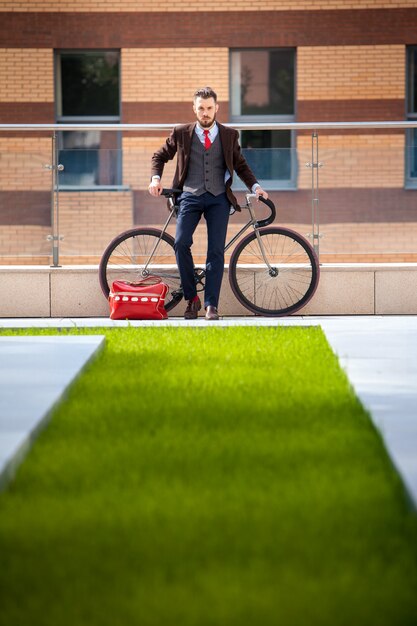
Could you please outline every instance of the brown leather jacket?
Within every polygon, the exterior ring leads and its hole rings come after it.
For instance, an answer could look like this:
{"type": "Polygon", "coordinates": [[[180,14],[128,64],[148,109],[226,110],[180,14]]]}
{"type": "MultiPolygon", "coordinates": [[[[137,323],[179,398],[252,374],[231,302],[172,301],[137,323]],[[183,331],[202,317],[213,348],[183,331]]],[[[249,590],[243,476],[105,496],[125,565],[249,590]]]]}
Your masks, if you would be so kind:
{"type": "MultiPolygon", "coordinates": [[[[196,124],[192,123],[175,127],[163,146],[152,156],[152,176],[157,175],[162,177],[164,165],[177,154],[177,162],[172,187],[182,189],[186,177],[190,155],[191,140],[196,124]]],[[[238,132],[217,122],[226,166],[231,176],[226,184],[226,191],[229,201],[236,210],[240,210],[237,200],[233,194],[231,188],[234,172],[239,176],[250,190],[257,181],[255,177],[241,152],[238,137],[238,132]]]]}

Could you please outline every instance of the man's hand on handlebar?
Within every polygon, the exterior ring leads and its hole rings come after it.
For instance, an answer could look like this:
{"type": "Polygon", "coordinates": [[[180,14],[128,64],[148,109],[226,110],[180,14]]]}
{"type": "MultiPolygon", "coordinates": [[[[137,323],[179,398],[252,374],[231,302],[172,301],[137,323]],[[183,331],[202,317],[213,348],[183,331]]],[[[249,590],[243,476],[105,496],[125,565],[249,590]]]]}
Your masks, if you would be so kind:
{"type": "Polygon", "coordinates": [[[261,188],[262,187],[258,187],[255,189],[255,193],[258,197],[259,200],[259,196],[261,196],[266,199],[268,199],[268,193],[261,188]]]}
{"type": "Polygon", "coordinates": [[[154,177],[148,187],[149,193],[153,196],[157,197],[161,195],[163,187],[162,188],[161,180],[154,177]]]}

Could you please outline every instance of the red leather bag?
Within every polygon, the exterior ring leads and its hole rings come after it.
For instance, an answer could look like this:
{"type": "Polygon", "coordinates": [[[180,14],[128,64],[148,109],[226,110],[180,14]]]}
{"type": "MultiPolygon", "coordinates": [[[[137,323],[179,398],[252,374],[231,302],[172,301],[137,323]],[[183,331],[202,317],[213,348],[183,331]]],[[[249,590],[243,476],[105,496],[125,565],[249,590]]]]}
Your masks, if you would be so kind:
{"type": "Polygon", "coordinates": [[[167,319],[168,316],[164,304],[166,294],[169,286],[162,282],[160,277],[150,276],[138,282],[114,281],[112,285],[112,289],[109,295],[110,313],[110,318],[114,320],[123,320],[127,319],[138,320],[156,320],[167,319]]]}

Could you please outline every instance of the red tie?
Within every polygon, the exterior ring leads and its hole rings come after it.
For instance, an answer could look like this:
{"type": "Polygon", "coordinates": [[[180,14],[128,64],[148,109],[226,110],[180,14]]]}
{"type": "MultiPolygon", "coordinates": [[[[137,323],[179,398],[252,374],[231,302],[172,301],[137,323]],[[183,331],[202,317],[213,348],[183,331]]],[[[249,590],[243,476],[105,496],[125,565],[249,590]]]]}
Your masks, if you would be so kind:
{"type": "Polygon", "coordinates": [[[205,149],[209,149],[212,144],[212,143],[209,137],[209,130],[203,130],[203,131],[205,138],[204,144],[205,148],[205,149]]]}

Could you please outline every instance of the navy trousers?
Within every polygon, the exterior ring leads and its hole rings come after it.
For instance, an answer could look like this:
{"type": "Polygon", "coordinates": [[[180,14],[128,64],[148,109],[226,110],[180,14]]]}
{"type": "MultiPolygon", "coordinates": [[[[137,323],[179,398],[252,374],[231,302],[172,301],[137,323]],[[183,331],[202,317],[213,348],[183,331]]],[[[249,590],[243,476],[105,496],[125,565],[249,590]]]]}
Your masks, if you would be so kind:
{"type": "Polygon", "coordinates": [[[217,307],[223,275],[224,265],[224,249],[229,216],[230,203],[225,193],[215,196],[207,192],[199,196],[193,194],[189,192],[183,192],[179,198],[179,209],[177,220],[175,243],[175,252],[185,299],[190,300],[195,297],[197,293],[194,275],[194,264],[191,249],[193,242],[193,234],[203,214],[206,221],[208,244],[207,249],[205,290],[204,307],[211,305],[217,307]]]}

